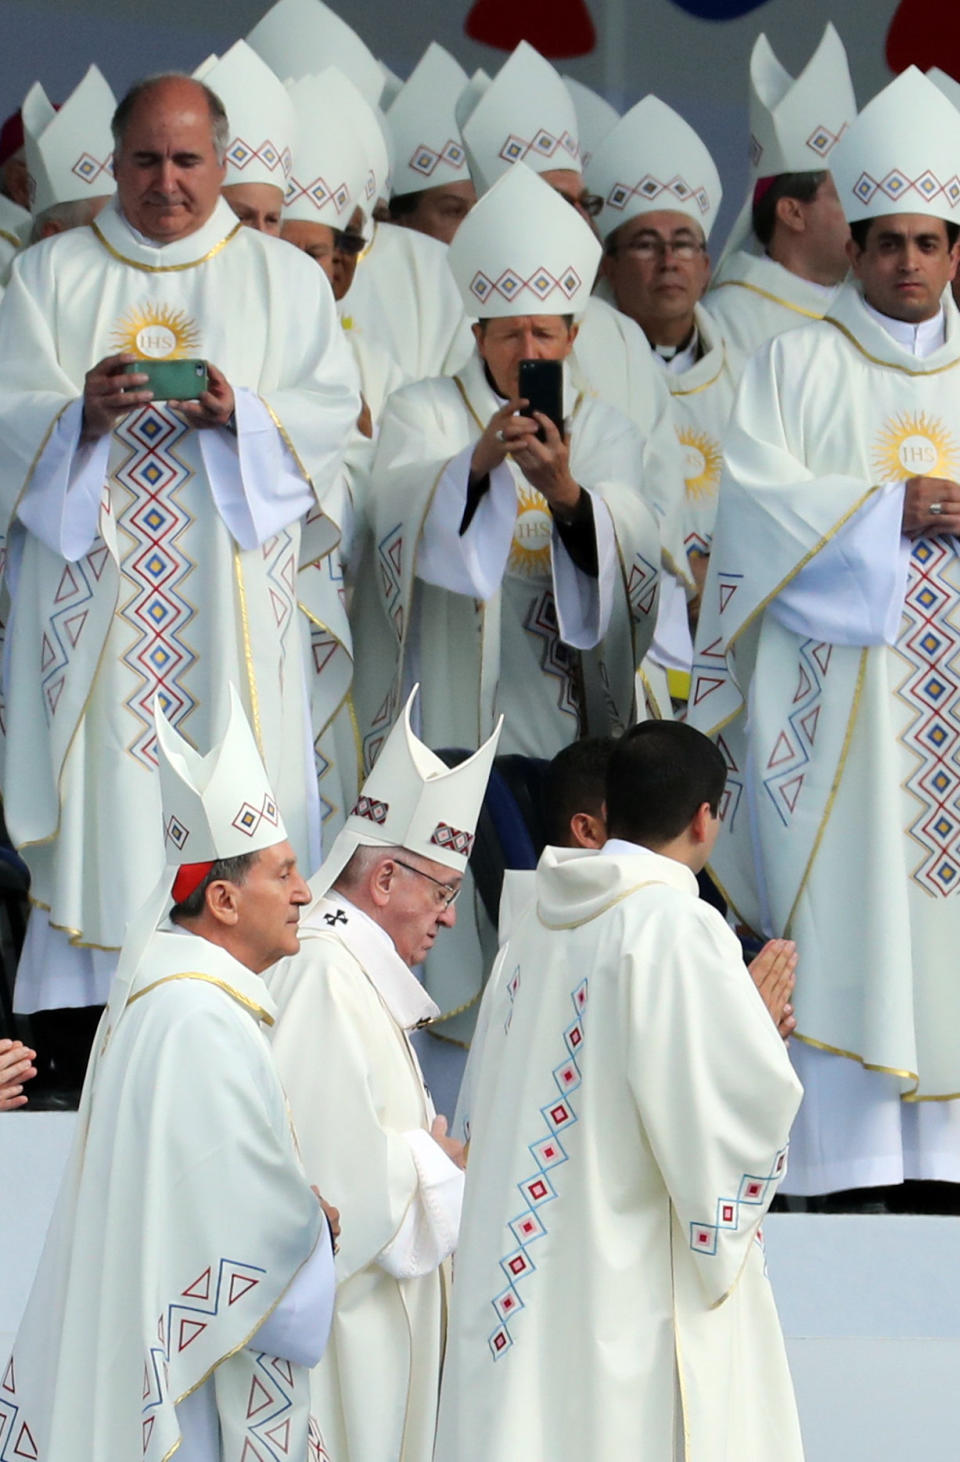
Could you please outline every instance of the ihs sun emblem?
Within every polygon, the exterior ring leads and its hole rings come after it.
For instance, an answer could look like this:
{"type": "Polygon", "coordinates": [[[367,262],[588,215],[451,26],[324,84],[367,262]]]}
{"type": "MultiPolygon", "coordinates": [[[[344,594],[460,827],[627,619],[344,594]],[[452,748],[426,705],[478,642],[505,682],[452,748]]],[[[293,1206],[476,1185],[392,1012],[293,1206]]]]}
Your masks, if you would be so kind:
{"type": "Polygon", "coordinates": [[[930,476],[956,479],[960,458],[955,441],[941,420],[924,412],[912,413],[902,412],[886,423],[880,432],[873,450],[873,465],[881,482],[900,481],[916,476],[930,476]]]}
{"type": "Polygon", "coordinates": [[[200,333],[196,324],[182,311],[168,305],[151,303],[132,307],[120,320],[114,328],[111,344],[118,351],[132,354],[141,359],[185,359],[197,354],[200,346],[200,333]]]}
{"type": "Polygon", "coordinates": [[[722,453],[718,443],[706,433],[691,427],[681,427],[676,431],[683,450],[685,465],[684,470],[687,496],[697,501],[715,496],[722,473],[723,462],[722,453]]]}
{"type": "Polygon", "coordinates": [[[522,577],[547,577],[551,571],[551,557],[552,521],[546,499],[535,489],[529,486],[517,485],[518,509],[508,563],[509,572],[522,577]]]}

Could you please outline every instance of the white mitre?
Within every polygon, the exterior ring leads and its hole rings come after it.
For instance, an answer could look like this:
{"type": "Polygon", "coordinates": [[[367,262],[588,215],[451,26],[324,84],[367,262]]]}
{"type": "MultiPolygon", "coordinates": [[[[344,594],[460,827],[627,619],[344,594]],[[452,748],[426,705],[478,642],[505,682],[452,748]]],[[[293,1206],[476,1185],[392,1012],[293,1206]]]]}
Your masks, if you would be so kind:
{"type": "Polygon", "coordinates": [[[522,163],[509,168],[468,214],[449,247],[448,260],[469,317],[494,318],[523,315],[556,315],[577,314],[587,307],[602,251],[599,241],[577,210],[522,163]]]}
{"type": "Polygon", "coordinates": [[[515,163],[522,161],[536,173],[557,169],[581,171],[576,112],[573,100],[558,72],[527,42],[519,44],[483,93],[468,118],[460,125],[478,192],[488,188],[515,163]]]}
{"type": "Polygon", "coordinates": [[[581,165],[584,171],[597,151],[601,142],[610,134],[620,119],[620,113],[602,96],[573,77],[563,75],[562,79],[573,101],[577,118],[578,129],[577,133],[581,152],[581,165]]]}
{"type": "Polygon", "coordinates": [[[364,206],[369,171],[364,150],[354,129],[344,120],[355,99],[365,107],[356,89],[337,69],[331,67],[318,76],[305,76],[287,85],[296,121],[293,170],[288,185],[283,218],[320,223],[337,230],[346,230],[356,205],[364,206]]]}
{"type": "Polygon", "coordinates": [[[629,110],[599,147],[586,171],[586,187],[604,200],[597,223],[603,240],[622,224],[642,214],[666,210],[687,215],[701,227],[705,237],[709,237],[722,197],[720,178],[711,155],[694,129],[674,110],[654,95],[648,95],[629,110]]]}
{"type": "Polygon", "coordinates": [[[455,108],[455,114],[457,125],[461,132],[465,123],[472,114],[480,100],[491,85],[492,79],[488,73],[482,68],[477,68],[472,75],[458,97],[455,108]]]}
{"type": "Polygon", "coordinates": [[[753,238],[752,216],[755,191],[758,181],[785,173],[814,172],[832,168],[832,151],[856,115],[856,103],[845,48],[833,24],[827,23],[818,47],[795,80],[777,59],[764,33],[757,38],[750,59],[750,138],[748,185],[745,201],[724,250],[724,256],[753,238]]]}
{"type": "Polygon", "coordinates": [[[417,685],[382,745],[374,765],[345,824],[335,840],[329,854],[309,883],[315,897],[322,896],[333,884],[359,846],[401,847],[463,874],[474,844],[476,826],[502,727],[502,717],[488,740],[470,757],[451,769],[412,732],[410,720],[412,706],[419,689],[417,685]]]}
{"type": "Polygon", "coordinates": [[[306,74],[318,74],[331,65],[345,73],[372,106],[378,105],[384,85],[384,74],[380,63],[353,29],[320,0],[278,0],[246,36],[247,42],[279,77],[297,79],[306,74]]]}
{"type": "Polygon", "coordinates": [[[221,57],[211,56],[193,73],[195,78],[211,88],[223,102],[229,122],[229,140],[225,157],[226,165],[225,186],[246,183],[268,184],[285,190],[291,167],[294,126],[293,110],[286,88],[262,58],[244,40],[239,40],[221,57]]]}
{"type": "Polygon", "coordinates": [[[933,83],[953,105],[960,109],[960,82],[939,67],[930,67],[926,73],[927,79],[933,83]]]}
{"type": "Polygon", "coordinates": [[[231,685],[229,718],[223,739],[204,756],[193,748],[169,723],[155,698],[155,715],[159,777],[163,810],[164,844],[168,862],[179,865],[202,863],[254,852],[286,840],[287,834],[256,743],[235,689],[231,685]]]}
{"type": "Polygon", "coordinates": [[[442,46],[432,42],[387,110],[386,123],[391,138],[394,163],[392,173],[392,192],[400,195],[417,192],[453,182],[470,181],[465,149],[456,120],[456,103],[468,80],[465,71],[442,46]]]}
{"type": "Polygon", "coordinates": [[[839,143],[830,164],[845,215],[850,222],[884,215],[920,214],[960,223],[960,113],[932,81],[912,65],[900,74],[868,103],[839,143]]]}
{"type": "Polygon", "coordinates": [[[175,902],[174,886],[180,876],[189,876],[192,887],[198,887],[211,862],[263,850],[287,839],[288,835],[237,691],[231,684],[229,717],[223,738],[205,756],[198,752],[168,723],[157,696],[153,698],[166,865],[155,889],[129,922],[108,1004],[108,1026],[114,1024],[124,1005],[136,968],[150,939],[175,902]]]}
{"type": "Polygon", "coordinates": [[[85,199],[100,198],[115,192],[111,122],[116,106],[114,94],[96,65],[91,65],[83,78],[57,112],[39,82],[33,83],[22,105],[25,155],[29,181],[32,213],[35,217],[53,206],[85,199]]]}

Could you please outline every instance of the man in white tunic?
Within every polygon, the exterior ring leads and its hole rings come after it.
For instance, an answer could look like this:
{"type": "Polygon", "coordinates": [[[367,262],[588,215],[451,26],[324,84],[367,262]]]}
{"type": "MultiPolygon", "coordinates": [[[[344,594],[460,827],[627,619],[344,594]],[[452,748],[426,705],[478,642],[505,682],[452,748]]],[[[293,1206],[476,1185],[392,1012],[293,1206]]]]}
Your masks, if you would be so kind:
{"type": "Polygon", "coordinates": [[[722,755],[701,735],[681,723],[647,721],[627,732],[611,756],[607,805],[609,840],[598,854],[547,848],[537,870],[537,900],[506,945],[511,1000],[499,1060],[483,1072],[474,1096],[467,1181],[438,1430],[436,1462],[506,1462],[526,1458],[717,1462],[739,1456],[755,1462],[798,1462],[803,1453],[782,1337],[765,1271],[760,1224],[786,1166],[787,1137],[801,1092],[772,1019],[742,963],[740,946],[720,916],[697,897],[696,878],[716,834],[725,770],[722,755]]]}
{"type": "MultiPolygon", "coordinates": [[[[162,1462],[174,1453],[185,1462],[248,1462],[252,1458],[306,1458],[309,1432],[318,1458],[325,1455],[309,1414],[309,1368],[323,1352],[332,1313],[334,1278],[331,1228],[300,1164],[287,1107],[262,1027],[271,1025],[276,1010],[260,976],[273,961],[296,950],[298,913],[309,898],[243,711],[234,695],[227,736],[202,758],[159,717],[157,731],[168,864],[157,888],[132,924],[85,1087],[74,1145],[32,1292],[13,1352],[0,1378],[0,1456],[62,1462],[82,1457],[101,1462],[162,1462]]],[[[337,1234],[337,1213],[323,1204],[337,1234]]]]}
{"type": "Polygon", "coordinates": [[[57,111],[39,81],[32,85],[23,102],[24,143],[30,189],[34,241],[71,228],[81,227],[93,221],[115,191],[112,164],[113,145],[110,126],[116,106],[114,95],[98,68],[92,64],[79,83],[57,111]]]}
{"type": "Polygon", "coordinates": [[[274,1054],[294,1113],[308,1177],[343,1200],[344,1238],[336,1263],[338,1284],[330,1346],[312,1376],[312,1410],[335,1462],[370,1462],[374,1459],[431,1462],[447,1308],[448,1259],[456,1244],[462,1195],[463,1145],[446,1137],[446,1119],[436,1116],[409,1038],[439,1012],[411,971],[443,929],[454,924],[457,898],[499,733],[463,764],[450,770],[412,734],[409,703],[387,740],[348,820],[310,887],[315,899],[303,919],[301,952],[272,969],[268,986],[280,1009],[273,1035],[274,1054]]]}
{"type": "Polygon", "coordinates": [[[367,156],[368,175],[359,215],[369,244],[359,259],[346,313],[364,333],[387,349],[402,371],[414,380],[455,369],[469,353],[470,340],[459,297],[444,266],[445,248],[439,241],[417,231],[373,220],[378,200],[386,211],[390,195],[390,156],[379,106],[385,78],[383,69],[356,32],[320,0],[278,0],[249,33],[248,41],[280,77],[299,79],[334,65],[358,90],[363,104],[350,118],[367,156]]]}
{"type": "Polygon", "coordinates": [[[284,199],[292,165],[294,115],[288,90],[262,59],[244,40],[238,40],[222,56],[210,55],[192,74],[219,95],[227,112],[229,127],[222,194],[239,220],[250,227],[275,236],[279,235],[284,199]]]}
{"type": "Polygon", "coordinates": [[[466,152],[457,123],[455,109],[458,97],[467,83],[466,73],[445,49],[433,41],[391,103],[386,114],[386,125],[392,148],[390,218],[402,227],[414,229],[447,244],[476,200],[476,190],[468,169],[466,152]]]}
{"type": "Polygon", "coordinates": [[[286,798],[291,839],[302,857],[318,856],[319,824],[295,583],[300,517],[320,504],[338,479],[343,440],[359,409],[354,374],[323,274],[279,242],[242,227],[219,196],[226,123],[215,97],[194,80],[173,77],[148,83],[117,109],[117,199],[90,227],[37,245],[18,259],[0,314],[0,488],[8,537],[4,800],[10,836],[26,852],[35,904],[16,993],[21,1010],[103,1003],[127,920],[154,882],[163,856],[153,831],[158,800],[152,707],[158,693],[174,724],[209,740],[232,681],[239,685],[271,774],[286,798]],[[197,357],[208,361],[209,389],[179,406],[154,399],[140,363],[197,357]]]}
{"type": "Polygon", "coordinates": [[[727,341],[747,357],[778,334],[824,317],[846,272],[846,222],[829,172],[832,150],[857,113],[845,49],[832,23],[827,24],[819,46],[797,79],[791,77],[776,58],[765,35],[758,36],[750,62],[750,165],[747,197],[714,276],[706,305],[727,341]]]}
{"type": "MultiPolygon", "coordinates": [[[[466,300],[480,312],[474,358],[455,377],[413,384],[393,394],[384,413],[371,481],[381,635],[368,638],[357,667],[357,706],[365,738],[365,760],[372,761],[401,694],[421,678],[420,733],[431,747],[464,747],[489,734],[500,711],[506,715],[504,751],[549,758],[579,736],[621,730],[636,718],[636,671],[650,642],[656,617],[660,553],[658,525],[643,472],[644,442],[633,422],[564,381],[564,437],[550,422],[543,444],[534,435],[542,421],[523,414],[517,376],[521,358],[564,361],[577,335],[570,315],[582,309],[601,248],[585,222],[544,183],[519,165],[508,170],[466,218],[450,248],[450,263],[466,300]]],[[[444,1033],[469,1039],[475,1000],[489,964],[477,943],[474,917],[464,917],[455,935],[428,965],[428,987],[445,1013],[466,1007],[461,1027],[444,1033]]]]}
{"type": "Polygon", "coordinates": [[[955,1030],[960,1011],[952,958],[960,932],[960,878],[955,709],[960,692],[955,612],[960,583],[956,533],[960,530],[957,382],[960,378],[960,320],[947,287],[956,270],[960,193],[956,172],[960,118],[932,84],[911,67],[870,103],[838,146],[832,165],[854,235],[849,251],[856,279],[839,293],[825,322],[780,337],[748,364],[731,422],[717,528],[698,636],[689,718],[717,739],[730,768],[723,824],[712,867],[738,915],[754,929],[795,939],[802,968],[793,1056],[807,1092],[794,1135],[792,1191],[812,1194],[918,1178],[960,1181],[960,1075],[955,1030]]]}
{"type": "Polygon", "coordinates": [[[716,497],[722,466],[722,441],[741,366],[740,357],[725,342],[718,327],[700,301],[710,277],[709,236],[723,195],[719,177],[709,150],[681,115],[651,94],[631,108],[598,147],[586,176],[589,189],[604,200],[597,222],[604,248],[602,293],[641,327],[666,375],[678,438],[684,451],[686,476],[685,545],[702,587],[716,509],[716,497]]]}

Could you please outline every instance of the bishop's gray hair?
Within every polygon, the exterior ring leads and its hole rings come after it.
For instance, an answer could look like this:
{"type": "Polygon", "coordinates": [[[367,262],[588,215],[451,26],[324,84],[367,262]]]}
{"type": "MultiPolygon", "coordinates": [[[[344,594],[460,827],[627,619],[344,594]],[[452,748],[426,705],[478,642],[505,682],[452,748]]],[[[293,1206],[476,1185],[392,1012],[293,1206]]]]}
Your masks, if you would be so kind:
{"type": "Polygon", "coordinates": [[[219,164],[224,161],[229,140],[229,123],[225,107],[218,95],[204,83],[185,73],[168,72],[149,76],[134,83],[118,104],[111,122],[115,151],[119,151],[132,114],[139,100],[157,85],[169,81],[187,81],[198,87],[203,92],[208,106],[214,150],[219,164]]]}
{"type": "Polygon", "coordinates": [[[361,845],[356,848],[333,884],[333,888],[345,892],[351,888],[355,888],[364,881],[376,864],[387,859],[396,859],[405,851],[401,846],[361,845]]]}

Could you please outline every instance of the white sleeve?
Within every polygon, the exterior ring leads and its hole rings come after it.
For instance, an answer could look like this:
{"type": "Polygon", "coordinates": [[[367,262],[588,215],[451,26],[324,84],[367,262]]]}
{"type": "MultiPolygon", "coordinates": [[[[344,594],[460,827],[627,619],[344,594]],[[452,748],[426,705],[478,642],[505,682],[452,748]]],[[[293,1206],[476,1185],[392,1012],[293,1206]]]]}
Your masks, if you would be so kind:
{"type": "Polygon", "coordinates": [[[88,551],[97,535],[100,509],[107,472],[111,437],[109,433],[87,443],[80,443],[83,403],[79,397],[67,406],[57,421],[44,446],[17,511],[21,523],[54,553],[70,562],[78,561],[88,551]]]}
{"type": "Polygon", "coordinates": [[[199,434],[201,452],[217,510],[239,547],[245,551],[255,548],[309,512],[315,502],[313,491],[299,470],[268,408],[255,393],[243,387],[235,390],[236,435],[223,429],[200,429],[199,434]]]}
{"type": "Polygon", "coordinates": [[[324,1353],[332,1319],[336,1284],[330,1228],[325,1223],[312,1254],[299,1270],[283,1297],[247,1344],[248,1349],[278,1357],[299,1365],[314,1367],[324,1353]]]}
{"type": "Polygon", "coordinates": [[[560,639],[572,648],[586,650],[593,648],[604,638],[610,622],[616,581],[616,541],[611,515],[605,503],[596,493],[589,493],[592,503],[598,567],[597,577],[584,573],[574,564],[562,542],[555,521],[553,527],[551,556],[553,584],[560,639]]]}
{"type": "Polygon", "coordinates": [[[895,643],[901,621],[911,544],[901,533],[904,484],[890,484],[872,498],[810,560],[779,593],[766,611],[791,632],[835,644],[863,646],[895,643]]]}
{"type": "Polygon", "coordinates": [[[376,1258],[380,1266],[396,1278],[420,1277],[434,1271],[456,1248],[464,1190],[464,1173],[448,1157],[431,1135],[419,1128],[403,1134],[409,1146],[417,1172],[418,1187],[397,1232],[376,1258]]]}
{"type": "Polygon", "coordinates": [[[517,511],[516,489],[509,468],[504,464],[490,471],[490,487],[480,501],[469,526],[462,536],[459,531],[466,505],[470,466],[474,448],[472,443],[450,460],[439,478],[417,550],[416,573],[420,579],[448,591],[487,600],[499,589],[509,554],[517,511]]]}

